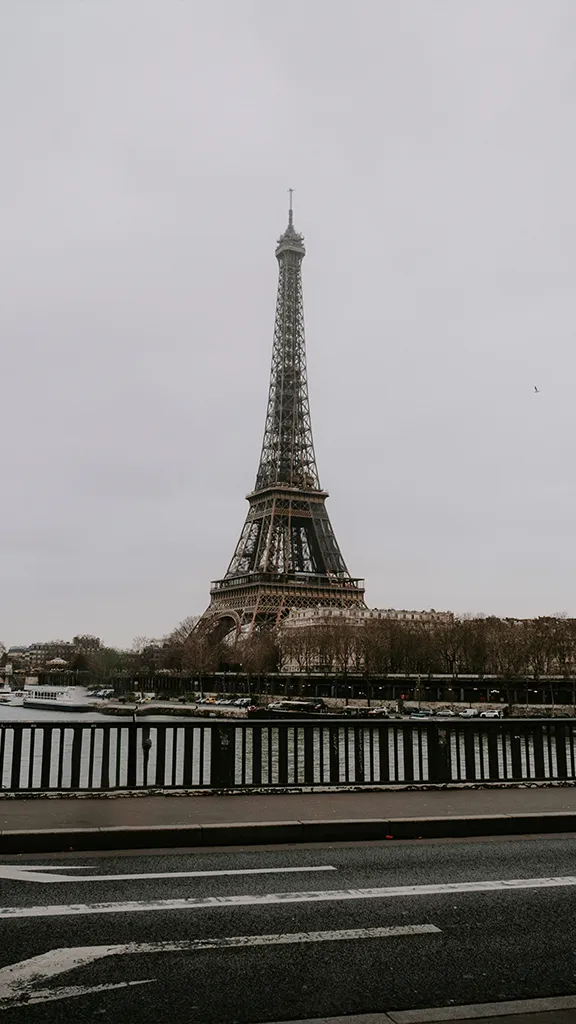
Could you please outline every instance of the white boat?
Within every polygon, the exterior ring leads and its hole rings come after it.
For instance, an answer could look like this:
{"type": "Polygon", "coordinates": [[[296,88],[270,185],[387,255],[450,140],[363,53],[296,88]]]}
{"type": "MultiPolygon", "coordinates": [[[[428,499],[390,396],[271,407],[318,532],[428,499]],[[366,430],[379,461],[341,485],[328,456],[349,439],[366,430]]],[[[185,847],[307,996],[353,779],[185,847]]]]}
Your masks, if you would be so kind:
{"type": "Polygon", "coordinates": [[[24,708],[50,711],[67,712],[87,712],[93,709],[93,705],[86,702],[77,702],[72,700],[62,699],[31,698],[24,698],[23,703],[24,708]]]}
{"type": "Polygon", "coordinates": [[[71,693],[70,688],[62,689],[34,687],[26,689],[23,693],[21,704],[25,708],[34,708],[40,710],[75,711],[90,711],[94,705],[83,699],[75,699],[71,693]]]}
{"type": "Polygon", "coordinates": [[[52,701],[60,701],[69,699],[69,689],[44,688],[32,687],[28,686],[22,690],[6,690],[0,691],[0,704],[4,705],[22,707],[27,700],[40,698],[52,701]]]}
{"type": "Polygon", "coordinates": [[[27,696],[27,691],[20,690],[18,691],[12,691],[10,694],[9,699],[3,700],[2,703],[9,706],[22,706],[24,697],[27,696]]]}

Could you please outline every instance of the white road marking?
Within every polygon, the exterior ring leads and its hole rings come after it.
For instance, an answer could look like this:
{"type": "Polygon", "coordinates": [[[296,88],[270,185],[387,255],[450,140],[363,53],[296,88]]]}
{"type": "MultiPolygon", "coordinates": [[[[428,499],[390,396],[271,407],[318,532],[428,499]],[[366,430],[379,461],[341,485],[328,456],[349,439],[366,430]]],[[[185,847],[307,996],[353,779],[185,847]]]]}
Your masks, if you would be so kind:
{"type": "MultiPolygon", "coordinates": [[[[44,872],[65,871],[72,870],[76,871],[89,869],[88,865],[80,867],[76,866],[66,866],[58,867],[39,865],[35,865],[27,866],[18,864],[16,865],[0,865],[0,879],[21,880],[30,880],[30,873],[34,872],[35,881],[53,881],[57,880],[44,872]]],[[[70,876],[70,881],[78,881],[76,876],[70,876]]]]}
{"type": "MultiPolygon", "coordinates": [[[[0,1009],[18,1002],[45,1001],[47,997],[62,998],[122,986],[112,985],[53,989],[38,991],[31,997],[31,991],[37,984],[47,979],[110,956],[159,953],[192,952],[217,949],[309,943],[329,941],[347,941],[355,939],[367,939],[430,934],[438,934],[441,930],[432,924],[382,927],[327,931],[236,936],[165,942],[59,948],[0,969],[0,1009]]],[[[146,979],[138,984],[149,983],[152,979],[146,979]]]]}
{"type": "MultiPolygon", "coordinates": [[[[331,865],[284,867],[273,867],[246,869],[231,869],[124,874],[70,876],[62,875],[53,875],[46,872],[69,870],[65,867],[23,866],[19,865],[0,865],[0,879],[47,883],[51,883],[140,880],[167,878],[236,876],[284,873],[302,873],[336,871],[336,867],[331,865]]],[[[74,866],[73,870],[83,870],[74,866]]]]}
{"type": "Polygon", "coordinates": [[[229,906],[264,906],[291,903],[322,902],[382,898],[454,894],[477,892],[487,892],[576,886],[576,876],[430,884],[379,888],[288,892],[265,894],[243,894],[237,895],[105,903],[18,907],[0,907],[0,920],[29,917],[80,916],[95,914],[207,909],[229,906]]]}
{"type": "Polygon", "coordinates": [[[79,876],[55,876],[46,872],[58,870],[67,870],[67,868],[41,868],[14,866],[0,866],[0,879],[20,881],[33,881],[49,883],[59,881],[69,881],[78,882],[79,876]]]}
{"type": "Polygon", "coordinates": [[[142,980],[104,984],[93,986],[76,986],[60,987],[28,993],[10,1000],[5,1003],[0,998],[0,1012],[7,1008],[59,1000],[76,997],[88,994],[120,989],[153,983],[157,979],[144,979],[142,980]]]}

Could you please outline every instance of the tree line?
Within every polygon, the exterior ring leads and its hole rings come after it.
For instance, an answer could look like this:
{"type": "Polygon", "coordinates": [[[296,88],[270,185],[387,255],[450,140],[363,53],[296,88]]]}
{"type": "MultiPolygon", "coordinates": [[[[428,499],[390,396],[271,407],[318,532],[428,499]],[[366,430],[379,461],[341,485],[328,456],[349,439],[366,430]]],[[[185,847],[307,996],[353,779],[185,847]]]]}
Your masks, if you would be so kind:
{"type": "Polygon", "coordinates": [[[576,674],[576,620],[561,616],[544,616],[530,620],[489,617],[458,617],[450,622],[424,622],[388,619],[341,619],[296,627],[281,624],[277,629],[261,629],[240,638],[229,636],[215,645],[207,634],[194,629],[195,619],[186,619],[167,638],[151,641],[139,637],[130,656],[131,668],[146,671],[168,670],[203,675],[227,669],[258,675],[279,671],[335,674],[343,677],[350,673],[379,676],[395,673],[457,675],[461,674],[494,675],[501,678],[571,676],[576,674]]]}
{"type": "Polygon", "coordinates": [[[77,655],[69,666],[72,671],[91,672],[98,676],[135,674],[180,673],[191,675],[208,675],[222,670],[240,671],[254,675],[280,671],[345,676],[352,673],[373,676],[400,674],[494,675],[504,679],[556,675],[569,677],[576,675],[576,620],[561,616],[544,616],[530,620],[489,617],[456,617],[452,622],[423,622],[382,618],[356,620],[341,618],[298,627],[282,624],[276,629],[258,629],[249,636],[229,636],[216,643],[204,631],[194,629],[197,619],[187,618],[169,635],[160,639],[136,638],[131,651],[121,651],[108,647],[77,655]]]}
{"type": "Polygon", "coordinates": [[[576,619],[546,616],[531,620],[500,619],[496,617],[456,618],[451,622],[423,622],[388,619],[347,620],[286,630],[282,643],[283,661],[289,660],[301,671],[334,669],[340,676],[352,671],[372,675],[386,675],[390,673],[447,674],[455,677],[461,674],[494,675],[504,678],[528,676],[536,678],[548,675],[572,675],[576,670],[576,619]]]}

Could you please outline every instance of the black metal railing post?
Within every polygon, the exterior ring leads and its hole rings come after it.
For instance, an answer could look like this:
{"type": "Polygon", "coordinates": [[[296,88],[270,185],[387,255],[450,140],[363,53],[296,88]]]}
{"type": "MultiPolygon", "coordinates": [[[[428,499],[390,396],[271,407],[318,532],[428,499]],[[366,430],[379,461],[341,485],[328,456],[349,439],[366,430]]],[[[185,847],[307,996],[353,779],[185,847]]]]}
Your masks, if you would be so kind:
{"type": "Polygon", "coordinates": [[[149,784],[149,759],[152,746],[152,740],[150,734],[150,727],[145,725],[142,729],[141,745],[143,753],[143,786],[146,788],[149,784]]]}
{"type": "Polygon", "coordinates": [[[138,726],[136,723],[136,715],[134,711],[133,717],[133,721],[128,727],[128,746],[127,769],[127,786],[130,790],[136,788],[137,778],[137,754],[138,726]]]}
{"type": "Polygon", "coordinates": [[[447,728],[435,723],[432,727],[427,726],[428,744],[429,783],[446,783],[451,781],[450,748],[447,728]]]}
{"type": "Polygon", "coordinates": [[[211,737],[211,762],[210,783],[213,788],[233,788],[235,781],[235,735],[236,725],[228,724],[216,724],[212,726],[211,737]]]}
{"type": "Polygon", "coordinates": [[[14,727],[11,770],[10,781],[10,789],[13,791],[20,789],[21,764],[22,746],[22,725],[14,727]]]}

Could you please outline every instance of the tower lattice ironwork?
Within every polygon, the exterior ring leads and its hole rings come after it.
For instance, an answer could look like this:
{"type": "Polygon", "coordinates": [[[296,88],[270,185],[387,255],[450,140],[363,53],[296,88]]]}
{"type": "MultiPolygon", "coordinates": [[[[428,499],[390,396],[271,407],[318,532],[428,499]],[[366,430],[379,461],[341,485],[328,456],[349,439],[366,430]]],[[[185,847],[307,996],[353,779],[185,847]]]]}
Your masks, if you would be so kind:
{"type": "Polygon", "coordinates": [[[325,605],[345,607],[364,605],[363,581],[350,576],[338,545],[325,505],[328,494],[320,485],[313,442],[308,394],[301,267],[305,252],[303,236],[294,229],[292,197],[291,191],[288,227],[278,240],[276,251],[279,273],[269,394],[262,450],[254,489],[247,497],[250,508],[226,575],[211,585],[211,602],[201,621],[206,625],[219,623],[221,634],[230,629],[276,622],[292,608],[325,605]]]}

